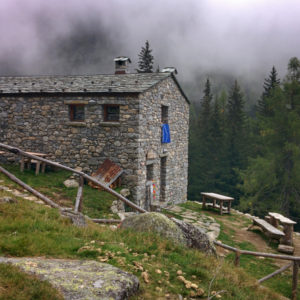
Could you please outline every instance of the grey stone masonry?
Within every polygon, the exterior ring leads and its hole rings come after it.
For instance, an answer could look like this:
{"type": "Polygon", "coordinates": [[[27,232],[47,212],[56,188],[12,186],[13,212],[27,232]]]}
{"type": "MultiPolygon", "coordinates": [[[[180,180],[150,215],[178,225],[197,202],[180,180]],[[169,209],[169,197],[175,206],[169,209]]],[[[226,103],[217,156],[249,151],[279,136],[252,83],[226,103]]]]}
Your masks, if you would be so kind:
{"type": "Polygon", "coordinates": [[[138,205],[150,207],[154,202],[173,203],[186,201],[188,157],[188,134],[189,104],[175,77],[169,73],[151,73],[149,74],[136,74],[60,77],[0,77],[0,142],[19,147],[26,151],[47,153],[49,159],[74,167],[81,166],[84,172],[92,173],[107,158],[120,165],[124,170],[122,181],[131,191],[131,197],[138,205]],[[170,127],[171,143],[165,144],[161,143],[161,115],[162,106],[166,106],[168,111],[168,123],[170,127]],[[119,120],[107,121],[105,114],[106,105],[118,106],[119,120]],[[70,119],[70,110],[74,106],[83,107],[83,120],[75,121],[70,119]],[[150,164],[153,171],[151,181],[147,180],[147,168],[150,164]]]}

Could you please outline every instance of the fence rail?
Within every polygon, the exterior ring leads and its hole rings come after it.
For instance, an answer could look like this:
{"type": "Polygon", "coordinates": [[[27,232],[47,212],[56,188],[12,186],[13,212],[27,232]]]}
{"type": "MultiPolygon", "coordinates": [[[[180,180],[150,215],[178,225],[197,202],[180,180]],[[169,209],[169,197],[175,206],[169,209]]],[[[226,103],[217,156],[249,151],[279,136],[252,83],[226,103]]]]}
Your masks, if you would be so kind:
{"type": "Polygon", "coordinates": [[[218,246],[231,251],[235,253],[235,257],[234,262],[235,266],[239,266],[240,264],[240,257],[242,254],[256,256],[278,259],[292,261],[289,264],[258,280],[259,284],[260,283],[275,276],[276,275],[281,273],[291,267],[293,267],[292,292],[292,300],[297,300],[298,277],[299,269],[300,258],[299,256],[295,256],[281,255],[269,253],[249,251],[247,250],[243,250],[227,245],[217,241],[214,241],[214,244],[218,246]]]}
{"type": "MultiPolygon", "coordinates": [[[[39,157],[35,155],[29,154],[21,149],[4,144],[0,142],[0,148],[10,152],[21,157],[26,157],[40,161],[52,166],[65,170],[69,171],[78,175],[79,175],[80,179],[75,205],[75,211],[78,212],[81,208],[83,189],[83,180],[85,179],[92,182],[96,185],[99,186],[106,191],[125,203],[132,208],[139,212],[144,213],[148,211],[140,207],[123,196],[112,189],[108,186],[104,184],[92,177],[82,172],[44,158],[39,157]]],[[[25,187],[25,183],[18,179],[18,184],[23,183],[23,187],[32,192],[34,191],[30,186],[25,187]]],[[[35,195],[40,198],[44,201],[46,197],[40,197],[43,196],[41,193],[35,195]]],[[[1,172],[12,175],[1,167],[0,172],[1,172]]],[[[48,199],[45,201],[49,200],[52,202],[52,200],[48,199]]]]}

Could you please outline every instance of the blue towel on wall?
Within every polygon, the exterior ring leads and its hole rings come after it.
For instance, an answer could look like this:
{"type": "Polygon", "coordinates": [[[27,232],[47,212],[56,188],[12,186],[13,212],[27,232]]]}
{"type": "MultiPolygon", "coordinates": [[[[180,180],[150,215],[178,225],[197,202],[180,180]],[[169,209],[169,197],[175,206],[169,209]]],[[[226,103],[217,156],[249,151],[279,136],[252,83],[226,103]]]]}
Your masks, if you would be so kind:
{"type": "Polygon", "coordinates": [[[162,124],[162,143],[169,143],[171,142],[170,133],[169,125],[167,124],[162,124]]]}

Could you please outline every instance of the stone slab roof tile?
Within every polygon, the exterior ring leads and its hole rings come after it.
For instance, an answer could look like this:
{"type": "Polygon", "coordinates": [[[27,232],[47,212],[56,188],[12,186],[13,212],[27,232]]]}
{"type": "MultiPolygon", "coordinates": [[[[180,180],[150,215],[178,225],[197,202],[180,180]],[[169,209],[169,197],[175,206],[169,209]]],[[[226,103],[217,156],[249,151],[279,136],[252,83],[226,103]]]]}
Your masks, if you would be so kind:
{"type": "Polygon", "coordinates": [[[139,73],[135,74],[105,75],[66,76],[18,76],[14,77],[6,76],[0,77],[0,94],[13,94],[36,93],[83,93],[87,92],[94,93],[140,93],[145,91],[162,80],[170,76],[170,73],[139,73]]]}

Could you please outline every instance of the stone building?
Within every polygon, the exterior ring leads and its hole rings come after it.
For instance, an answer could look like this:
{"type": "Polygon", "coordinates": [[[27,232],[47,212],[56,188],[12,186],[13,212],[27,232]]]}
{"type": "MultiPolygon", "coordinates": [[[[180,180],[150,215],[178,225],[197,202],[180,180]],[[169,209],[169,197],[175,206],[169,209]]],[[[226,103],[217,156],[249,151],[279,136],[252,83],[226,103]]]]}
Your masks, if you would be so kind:
{"type": "Polygon", "coordinates": [[[27,151],[48,153],[48,158],[72,167],[81,166],[86,173],[92,173],[107,158],[123,168],[122,182],[130,188],[132,201],[147,209],[156,204],[176,203],[185,201],[187,190],[189,103],[172,72],[158,73],[144,73],[130,74],[126,71],[128,59],[120,58],[116,60],[116,75],[60,76],[0,77],[0,141],[27,151]],[[162,140],[162,127],[169,129],[167,140],[162,140]]]}

